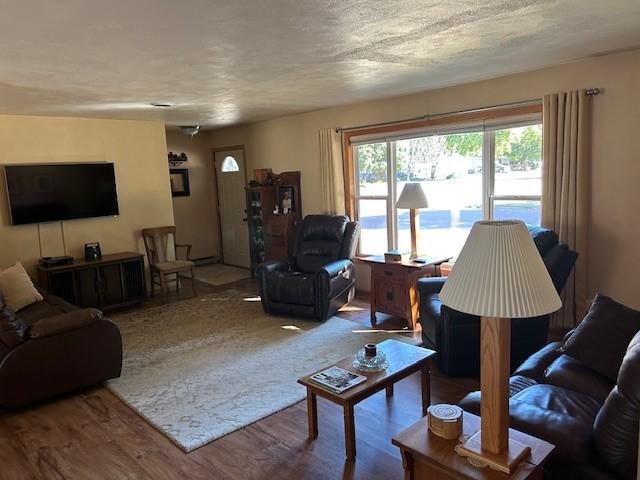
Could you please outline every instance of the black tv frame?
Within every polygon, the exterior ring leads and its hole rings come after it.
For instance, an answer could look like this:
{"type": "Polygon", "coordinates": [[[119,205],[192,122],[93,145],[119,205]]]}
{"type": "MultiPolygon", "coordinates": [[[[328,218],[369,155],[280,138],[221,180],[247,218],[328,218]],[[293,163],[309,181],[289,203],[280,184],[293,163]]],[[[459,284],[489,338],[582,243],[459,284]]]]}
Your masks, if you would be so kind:
{"type": "Polygon", "coordinates": [[[107,161],[96,161],[92,162],[61,162],[39,163],[18,163],[4,164],[0,165],[4,179],[8,210],[10,222],[12,226],[32,225],[54,223],[95,218],[99,218],[116,217],[120,215],[119,197],[115,172],[115,163],[107,161]],[[13,211],[6,167],[38,167],[61,166],[81,166],[83,165],[111,165],[113,168],[113,173],[116,214],[98,215],[92,215],[80,216],[69,218],[63,218],[40,221],[15,223],[13,216],[13,211]]]}

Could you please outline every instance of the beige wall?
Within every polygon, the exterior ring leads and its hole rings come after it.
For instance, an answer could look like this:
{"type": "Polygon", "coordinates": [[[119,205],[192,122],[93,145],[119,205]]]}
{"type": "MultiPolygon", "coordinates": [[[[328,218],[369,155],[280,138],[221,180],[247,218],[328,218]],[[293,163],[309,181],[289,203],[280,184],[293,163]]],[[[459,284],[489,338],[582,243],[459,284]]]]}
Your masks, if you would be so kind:
{"type": "Polygon", "coordinates": [[[167,130],[167,150],[178,154],[182,152],[187,153],[188,161],[180,167],[189,169],[190,196],[173,198],[174,215],[178,242],[193,245],[192,258],[199,259],[210,257],[219,257],[219,224],[215,191],[212,155],[208,135],[204,133],[189,137],[178,130],[167,130]]]}
{"type": "MultiPolygon", "coordinates": [[[[173,216],[166,156],[166,142],[163,122],[156,122],[21,116],[0,116],[0,164],[109,161],[115,164],[120,216],[64,221],[64,229],[68,254],[78,258],[84,255],[83,247],[85,243],[99,241],[104,254],[122,251],[145,251],[140,236],[140,228],[173,224],[173,216]]],[[[11,226],[5,189],[2,185],[0,196],[0,268],[21,261],[32,270],[40,255],[37,225],[11,226]]],[[[41,224],[42,256],[64,255],[60,223],[41,224]]]]}
{"type": "MultiPolygon", "coordinates": [[[[640,51],[595,58],[580,62],[427,92],[334,108],[214,131],[210,134],[212,147],[239,144],[246,145],[248,168],[270,167],[277,171],[298,169],[302,171],[303,211],[307,214],[320,211],[319,159],[318,130],[327,127],[344,127],[420,116],[538,98],[548,93],[583,87],[600,87],[605,91],[593,100],[593,122],[592,209],[590,217],[589,287],[592,294],[598,291],[608,294],[636,308],[640,308],[639,284],[640,272],[640,226],[635,211],[640,203],[640,164],[637,129],[640,124],[640,51]]],[[[358,285],[364,289],[368,287],[367,272],[360,272],[358,285]]]]}

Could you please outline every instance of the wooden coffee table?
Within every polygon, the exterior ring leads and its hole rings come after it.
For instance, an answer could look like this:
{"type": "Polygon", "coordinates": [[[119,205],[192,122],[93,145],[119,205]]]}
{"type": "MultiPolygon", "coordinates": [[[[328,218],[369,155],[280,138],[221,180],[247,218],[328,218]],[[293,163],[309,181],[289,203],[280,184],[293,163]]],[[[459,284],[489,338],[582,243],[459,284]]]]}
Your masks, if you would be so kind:
{"type": "MultiPolygon", "coordinates": [[[[389,366],[385,371],[370,373],[357,371],[352,365],[356,352],[333,365],[366,377],[366,381],[340,394],[334,393],[321,387],[310,380],[312,374],[299,379],[298,383],[307,388],[307,402],[309,439],[315,439],[318,435],[317,406],[317,395],[343,407],[344,411],[345,441],[346,458],[354,460],[356,453],[354,405],[385,388],[387,396],[392,396],[394,384],[414,373],[421,371],[422,399],[422,413],[426,416],[426,411],[430,403],[430,374],[431,358],[437,353],[431,350],[415,346],[391,339],[378,343],[378,349],[384,351],[389,361],[389,366]]],[[[324,370],[332,365],[319,370],[324,370]]]]}

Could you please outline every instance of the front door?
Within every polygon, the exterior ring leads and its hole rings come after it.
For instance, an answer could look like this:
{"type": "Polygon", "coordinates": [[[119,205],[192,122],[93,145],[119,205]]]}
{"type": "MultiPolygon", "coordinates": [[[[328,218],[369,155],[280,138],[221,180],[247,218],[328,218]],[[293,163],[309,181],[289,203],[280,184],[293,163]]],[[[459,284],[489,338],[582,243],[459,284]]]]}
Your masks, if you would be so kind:
{"type": "Polygon", "coordinates": [[[244,149],[233,149],[232,150],[220,151],[215,152],[214,157],[216,173],[219,211],[222,242],[222,257],[225,264],[249,268],[250,260],[248,233],[245,210],[246,206],[245,191],[246,179],[244,149]]]}

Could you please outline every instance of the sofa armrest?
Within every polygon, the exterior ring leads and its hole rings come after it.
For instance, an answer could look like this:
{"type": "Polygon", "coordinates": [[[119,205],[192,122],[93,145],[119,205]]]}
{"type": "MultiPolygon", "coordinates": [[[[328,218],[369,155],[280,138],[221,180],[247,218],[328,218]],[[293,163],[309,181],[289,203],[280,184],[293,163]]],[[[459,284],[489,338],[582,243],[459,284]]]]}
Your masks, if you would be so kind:
{"type": "Polygon", "coordinates": [[[271,273],[277,271],[288,271],[291,267],[291,262],[287,259],[282,259],[278,260],[274,260],[266,261],[260,264],[257,269],[257,274],[259,275],[263,273],[271,273]]]}
{"type": "Polygon", "coordinates": [[[560,458],[564,461],[572,461],[578,464],[584,464],[589,462],[592,455],[591,443],[593,425],[563,413],[550,410],[512,398],[509,402],[511,428],[516,429],[545,440],[555,445],[556,449],[553,453],[554,458],[560,458]]]}
{"type": "MultiPolygon", "coordinates": [[[[509,399],[510,427],[545,440],[554,444],[556,448],[553,454],[555,458],[561,458],[565,461],[572,461],[578,464],[588,463],[591,452],[590,446],[592,426],[584,422],[562,413],[546,409],[539,406],[527,403],[516,398],[509,399]]],[[[459,402],[459,406],[465,411],[480,415],[481,392],[471,392],[459,402]]]]}
{"type": "Polygon", "coordinates": [[[291,262],[287,259],[283,259],[279,260],[272,260],[261,263],[256,270],[256,276],[262,304],[265,313],[271,313],[271,305],[268,296],[268,277],[275,272],[288,272],[291,268],[291,262]]]}
{"type": "Polygon", "coordinates": [[[318,271],[316,278],[316,317],[321,320],[325,320],[341,307],[344,303],[337,305],[336,299],[343,297],[347,291],[347,297],[352,295],[353,289],[355,282],[355,268],[353,262],[346,260],[338,260],[325,265],[318,271]]]}
{"type": "Polygon", "coordinates": [[[320,270],[320,274],[325,276],[331,279],[335,278],[347,272],[351,269],[353,269],[353,263],[349,260],[337,260],[326,265],[320,270]]]}
{"type": "Polygon", "coordinates": [[[545,370],[562,354],[559,350],[562,342],[552,342],[544,347],[540,350],[532,355],[521,364],[512,375],[519,375],[531,378],[535,380],[540,380],[544,375],[545,370]]]}
{"type": "Polygon", "coordinates": [[[438,294],[443,287],[447,277],[428,277],[419,279],[417,283],[418,290],[422,296],[422,294],[438,294]]]}
{"type": "Polygon", "coordinates": [[[52,336],[69,331],[78,329],[96,322],[102,319],[103,315],[101,311],[91,308],[80,310],[72,312],[44,318],[35,323],[29,328],[28,335],[31,338],[39,338],[52,336]]]}

